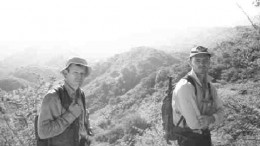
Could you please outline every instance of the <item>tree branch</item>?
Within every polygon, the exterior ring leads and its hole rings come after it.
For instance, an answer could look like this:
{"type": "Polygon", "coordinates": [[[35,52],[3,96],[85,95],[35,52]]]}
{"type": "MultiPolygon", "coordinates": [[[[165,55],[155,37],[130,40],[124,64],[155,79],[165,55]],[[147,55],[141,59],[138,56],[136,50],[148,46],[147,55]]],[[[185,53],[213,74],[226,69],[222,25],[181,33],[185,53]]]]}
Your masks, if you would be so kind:
{"type": "Polygon", "coordinates": [[[236,4],[241,10],[250,22],[251,24],[254,28],[254,29],[258,31],[258,26],[254,24],[250,17],[248,15],[241,6],[237,3],[236,4]]]}
{"type": "Polygon", "coordinates": [[[21,145],[25,145],[21,139],[19,137],[15,130],[12,129],[9,123],[7,118],[4,116],[4,120],[7,126],[11,131],[11,132],[19,141],[21,145]]]}

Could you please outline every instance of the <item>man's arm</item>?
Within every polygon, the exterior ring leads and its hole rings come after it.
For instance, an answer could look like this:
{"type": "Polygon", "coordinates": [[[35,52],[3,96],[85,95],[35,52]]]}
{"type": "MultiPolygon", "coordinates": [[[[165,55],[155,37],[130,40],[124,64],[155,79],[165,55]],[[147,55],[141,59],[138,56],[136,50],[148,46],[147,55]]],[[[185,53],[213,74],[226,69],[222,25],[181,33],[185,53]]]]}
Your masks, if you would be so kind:
{"type": "Polygon", "coordinates": [[[76,118],[77,117],[71,113],[73,112],[67,111],[62,114],[61,113],[62,106],[61,105],[58,95],[54,92],[52,93],[48,93],[44,98],[41,106],[38,123],[38,133],[40,138],[44,139],[48,138],[53,137],[62,133],[76,118]]]}
{"type": "Polygon", "coordinates": [[[220,124],[224,119],[224,113],[225,115],[224,111],[224,107],[223,102],[218,96],[216,88],[213,88],[212,92],[213,91],[212,95],[213,93],[213,97],[216,107],[216,111],[213,115],[215,119],[216,120],[212,123],[214,124],[220,124]]]}
{"type": "Polygon", "coordinates": [[[94,135],[92,129],[91,125],[90,124],[89,113],[90,115],[89,110],[86,109],[85,124],[84,122],[85,126],[85,127],[87,131],[88,135],[93,136],[94,135]]]}
{"type": "Polygon", "coordinates": [[[224,117],[224,109],[222,100],[220,99],[219,98],[217,94],[217,90],[212,86],[211,91],[213,97],[213,101],[214,103],[212,108],[211,106],[211,110],[214,110],[210,112],[213,114],[208,116],[207,115],[203,115],[199,116],[199,121],[201,125],[204,125],[204,127],[212,127],[212,126],[220,124],[223,121],[224,117]]]}
{"type": "Polygon", "coordinates": [[[202,128],[200,124],[199,125],[198,117],[200,116],[200,112],[198,108],[194,99],[195,95],[195,90],[192,84],[183,79],[177,84],[180,84],[176,86],[176,104],[178,104],[180,109],[181,114],[183,115],[185,119],[188,126],[192,129],[200,129],[202,128]]]}

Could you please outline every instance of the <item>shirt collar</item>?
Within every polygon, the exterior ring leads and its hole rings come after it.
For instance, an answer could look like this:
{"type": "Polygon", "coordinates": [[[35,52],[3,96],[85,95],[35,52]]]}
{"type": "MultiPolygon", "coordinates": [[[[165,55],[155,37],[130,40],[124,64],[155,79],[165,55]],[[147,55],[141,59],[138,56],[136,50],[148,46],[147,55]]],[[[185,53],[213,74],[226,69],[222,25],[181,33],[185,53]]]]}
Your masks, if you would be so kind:
{"type": "Polygon", "coordinates": [[[76,94],[76,90],[69,85],[69,83],[64,80],[64,84],[65,88],[67,91],[70,97],[74,97],[76,94]]]}
{"type": "MultiPolygon", "coordinates": [[[[193,69],[187,74],[194,78],[199,85],[202,86],[202,85],[196,74],[194,70],[193,69]]],[[[211,76],[207,75],[207,82],[211,82],[213,79],[211,76]]]]}

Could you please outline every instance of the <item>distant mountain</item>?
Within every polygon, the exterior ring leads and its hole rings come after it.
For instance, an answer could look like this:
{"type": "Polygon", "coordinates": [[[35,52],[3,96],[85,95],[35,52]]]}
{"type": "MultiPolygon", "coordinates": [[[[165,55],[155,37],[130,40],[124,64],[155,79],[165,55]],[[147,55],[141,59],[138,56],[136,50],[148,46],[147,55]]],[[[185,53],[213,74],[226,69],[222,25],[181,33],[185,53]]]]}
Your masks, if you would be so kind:
{"type": "Polygon", "coordinates": [[[13,71],[7,74],[3,71],[0,68],[0,87],[1,89],[6,91],[10,91],[29,86],[35,86],[37,83],[38,85],[40,81],[43,81],[48,82],[56,80],[57,81],[63,78],[62,77],[62,76],[57,69],[53,68],[44,67],[40,66],[27,66],[25,67],[21,67],[17,68],[13,71]]]}
{"type": "Polygon", "coordinates": [[[116,55],[105,62],[101,66],[100,63],[98,67],[105,66],[105,69],[101,71],[101,69],[93,67],[93,74],[100,74],[96,78],[89,83],[83,88],[85,92],[88,103],[93,110],[100,108],[104,105],[109,104],[107,103],[115,97],[119,96],[124,94],[131,89],[141,82],[142,79],[148,76],[153,72],[157,71],[161,68],[167,66],[178,63],[180,61],[168,54],[163,51],[157,50],[152,48],[140,47],[139,48],[135,48],[128,52],[116,55]]]}
{"type": "Polygon", "coordinates": [[[28,86],[32,85],[32,84],[25,80],[13,77],[7,77],[5,78],[1,78],[0,81],[0,89],[1,89],[8,92],[9,91],[18,90],[16,89],[24,88],[28,86]]]}
{"type": "Polygon", "coordinates": [[[143,133],[133,134],[133,130],[141,131],[147,129],[147,132],[143,139],[147,139],[148,134],[148,142],[159,140],[153,138],[162,137],[161,103],[165,96],[168,83],[167,76],[170,75],[174,77],[174,83],[182,77],[190,70],[187,60],[190,49],[193,44],[209,47],[216,55],[212,62],[212,68],[209,73],[221,81],[215,85],[221,86],[230,79],[237,81],[246,81],[246,79],[255,78],[259,67],[259,44],[259,34],[250,26],[241,26],[237,27],[224,29],[221,28],[217,31],[201,32],[197,31],[197,36],[187,33],[186,37],[179,38],[181,52],[176,52],[175,48],[167,47],[163,47],[159,50],[152,48],[143,47],[132,49],[131,51],[117,55],[105,62],[93,67],[94,78],[87,83],[83,88],[86,94],[86,97],[93,121],[97,126],[95,127],[97,132],[96,141],[105,145],[124,145],[120,142],[124,141],[129,145],[134,145],[135,143],[143,133]],[[135,123],[132,129],[123,124],[135,123]],[[137,121],[134,116],[141,116],[137,121]],[[152,125],[153,128],[147,128],[152,125]],[[253,74],[251,77],[249,74],[253,74]],[[136,141],[132,141],[134,138],[136,141]]]}
{"type": "MultiPolygon", "coordinates": [[[[7,72],[3,67],[0,67],[0,78],[7,76],[8,73],[7,72]]],[[[1,66],[1,65],[0,64],[0,66],[1,66]]]]}
{"type": "MultiPolygon", "coordinates": [[[[225,41],[231,40],[237,37],[237,32],[240,27],[229,27],[207,28],[205,27],[201,28],[190,28],[175,30],[167,30],[161,31],[151,32],[151,34],[147,34],[147,38],[150,35],[157,36],[159,40],[164,40],[166,43],[165,44],[161,43],[157,46],[150,46],[153,48],[170,52],[184,52],[186,53],[190,51],[190,48],[196,45],[202,45],[207,47],[212,48],[216,47],[220,42],[225,41]]],[[[61,67],[69,56],[83,56],[88,54],[79,54],[79,48],[72,48],[67,44],[61,44],[51,45],[47,44],[42,44],[38,46],[37,45],[28,47],[27,48],[23,48],[24,50],[13,54],[8,57],[1,59],[0,64],[0,68],[3,66],[7,70],[13,70],[18,67],[32,65],[42,66],[61,67]]],[[[92,63],[93,63],[93,60],[87,60],[92,63]]],[[[250,25],[248,28],[252,28],[250,25]]],[[[255,19],[259,20],[257,17],[255,19]]]]}
{"type": "MultiPolygon", "coordinates": [[[[248,104],[245,97],[250,97],[250,101],[258,101],[251,99],[251,92],[257,99],[258,91],[253,91],[258,86],[260,50],[259,42],[260,38],[259,34],[250,26],[241,26],[232,28],[221,28],[211,31],[205,30],[204,33],[196,30],[197,35],[188,32],[182,36],[176,36],[175,45],[169,46],[164,46],[159,49],[151,47],[138,47],[124,53],[118,54],[104,61],[93,64],[91,73],[82,87],[85,92],[87,105],[91,112],[91,123],[93,125],[95,136],[94,144],[101,145],[141,145],[145,144],[162,145],[166,145],[162,132],[161,107],[162,101],[166,94],[166,90],[168,86],[168,75],[172,76],[174,84],[190,70],[187,60],[190,49],[193,45],[203,45],[210,48],[216,54],[212,62],[212,67],[208,72],[220,82],[214,83],[221,92],[220,98],[230,97],[231,102],[224,101],[231,104],[227,107],[232,116],[235,107],[236,111],[242,111],[244,115],[245,128],[248,128],[248,114],[242,110],[240,104],[246,109],[248,104]],[[250,86],[246,86],[246,90],[242,89],[241,83],[250,81],[250,86]],[[223,85],[227,83],[230,84],[230,91],[223,85]],[[231,82],[237,82],[239,86],[234,89],[234,83],[231,82]],[[230,94],[232,94],[240,95],[238,99],[230,94]],[[239,90],[243,91],[243,96],[241,95],[239,90]],[[244,102],[239,104],[238,100],[244,102]],[[175,51],[179,49],[180,53],[175,51]]],[[[53,56],[41,61],[38,67],[34,62],[39,59],[32,54],[26,57],[32,57],[32,64],[27,60],[23,65],[15,68],[9,75],[12,77],[0,79],[0,87],[7,91],[24,87],[29,84],[36,84],[39,75],[47,82],[50,76],[60,76],[58,68],[62,66],[63,56],[53,56]]],[[[230,142],[232,136],[234,132],[230,130],[230,121],[234,124],[234,130],[238,124],[231,115],[231,120],[226,120],[224,124],[228,130],[216,131],[224,134],[228,139],[224,141],[230,142]],[[232,134],[226,136],[227,131],[232,134]]],[[[3,74],[8,63],[0,62],[0,75],[3,74]]],[[[248,106],[248,111],[252,111],[252,105],[248,106]]],[[[234,140],[237,140],[237,133],[235,132],[234,140]]],[[[254,132],[248,134],[254,136],[254,132]]],[[[12,61],[7,60],[11,65],[12,61]]],[[[253,107],[257,107],[257,102],[253,107]]],[[[241,119],[237,120],[240,124],[241,119]]],[[[239,136],[244,135],[242,132],[239,136]]],[[[17,60],[13,64],[18,63],[17,60]]]]}
{"type": "Polygon", "coordinates": [[[205,28],[207,27],[199,28],[188,28],[184,30],[181,30],[177,31],[173,34],[172,35],[168,34],[168,41],[171,42],[167,45],[163,45],[155,48],[158,49],[171,52],[184,52],[188,53],[192,47],[199,45],[201,45],[209,48],[212,49],[219,45],[221,42],[226,41],[231,41],[235,39],[240,37],[239,32],[241,31],[241,27],[243,29],[247,28],[253,31],[254,31],[252,27],[250,26],[239,26],[235,27],[223,27],[205,28]]]}
{"type": "Polygon", "coordinates": [[[70,57],[70,56],[74,56],[79,55],[69,49],[65,48],[61,52],[61,49],[55,49],[55,46],[53,46],[49,48],[33,47],[26,48],[22,51],[15,53],[8,57],[7,57],[1,61],[0,62],[3,66],[9,70],[13,70],[16,68],[30,66],[45,66],[56,67],[56,68],[60,67],[65,64],[66,59],[70,57]]]}
{"type": "Polygon", "coordinates": [[[46,81],[50,81],[50,78],[53,77],[57,79],[61,79],[61,77],[60,70],[64,67],[66,62],[68,58],[74,56],[79,56],[75,52],[70,49],[66,48],[62,49],[58,48],[57,50],[55,46],[54,46],[38,48],[34,46],[34,47],[25,48],[23,51],[17,52],[11,55],[0,61],[0,77],[12,76],[26,80],[29,82],[35,83],[38,82],[39,78],[41,78],[45,80],[46,81]]]}
{"type": "Polygon", "coordinates": [[[43,80],[47,82],[48,82],[53,78],[58,79],[58,80],[62,78],[62,76],[56,68],[47,67],[35,66],[28,66],[24,67],[17,68],[10,74],[13,76],[17,78],[19,78],[29,81],[27,82],[37,83],[40,81],[38,80],[43,80]]]}

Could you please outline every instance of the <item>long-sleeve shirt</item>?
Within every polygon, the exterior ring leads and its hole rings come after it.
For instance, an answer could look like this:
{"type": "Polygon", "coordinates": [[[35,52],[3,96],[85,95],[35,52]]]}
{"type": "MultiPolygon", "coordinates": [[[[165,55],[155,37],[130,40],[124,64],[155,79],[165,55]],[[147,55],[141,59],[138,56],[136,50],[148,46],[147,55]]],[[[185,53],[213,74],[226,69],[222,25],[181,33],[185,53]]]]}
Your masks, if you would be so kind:
{"type": "MultiPolygon", "coordinates": [[[[48,138],[53,137],[60,134],[66,130],[66,128],[77,118],[69,111],[68,111],[62,107],[60,99],[58,95],[55,90],[50,90],[45,96],[42,102],[39,116],[38,125],[38,133],[40,138],[44,139],[48,138]]],[[[80,106],[82,109],[82,114],[80,115],[79,122],[80,127],[79,132],[80,136],[84,135],[85,136],[87,132],[86,131],[84,127],[85,114],[84,111],[85,111],[83,105],[81,98],[76,98],[76,91],[74,90],[65,82],[64,84],[66,91],[67,89],[68,94],[72,100],[76,100],[76,101],[80,106]]]]}
{"type": "MultiPolygon", "coordinates": [[[[183,115],[186,121],[187,126],[192,129],[202,129],[204,125],[200,125],[199,122],[198,117],[202,115],[210,116],[214,116],[215,120],[216,121],[209,126],[213,126],[215,124],[220,124],[223,119],[224,114],[223,103],[217,94],[216,88],[210,83],[210,89],[211,91],[209,93],[209,87],[207,90],[206,88],[205,97],[203,97],[203,92],[202,85],[198,78],[193,70],[192,70],[187,74],[192,77],[196,85],[194,89],[194,87],[191,83],[186,80],[188,79],[182,79],[177,83],[175,88],[173,92],[172,104],[173,110],[173,118],[175,125],[179,120],[182,114],[183,115]],[[197,92],[197,95],[195,95],[195,88],[196,88],[197,92]],[[213,100],[210,100],[211,96],[213,100]],[[209,101],[207,102],[204,101],[209,101]]],[[[211,81],[212,77],[208,76],[207,81],[211,81]]],[[[183,124],[179,125],[183,127],[183,124]]]]}

